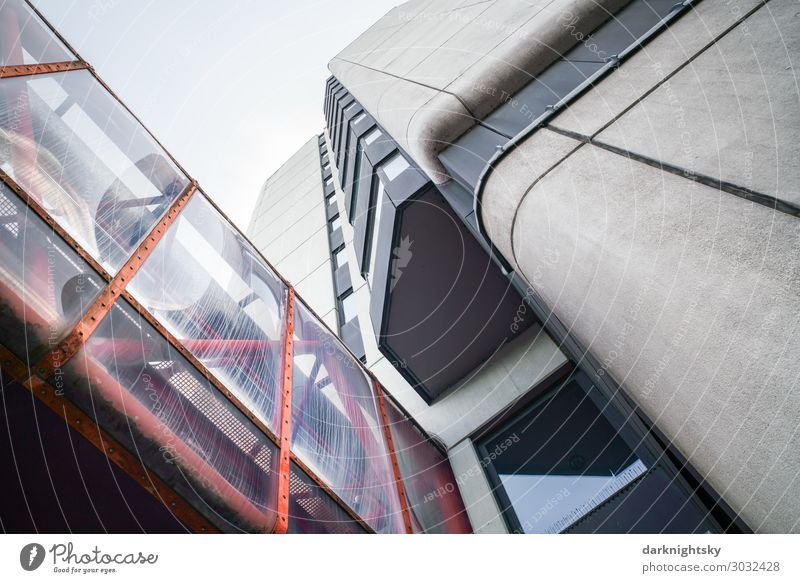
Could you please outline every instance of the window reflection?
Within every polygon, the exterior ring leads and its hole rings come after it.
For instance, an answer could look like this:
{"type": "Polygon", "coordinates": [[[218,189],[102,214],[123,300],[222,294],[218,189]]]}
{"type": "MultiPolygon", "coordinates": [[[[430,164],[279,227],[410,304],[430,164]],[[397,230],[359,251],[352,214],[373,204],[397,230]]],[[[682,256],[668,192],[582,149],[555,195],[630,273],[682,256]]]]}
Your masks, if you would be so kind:
{"type": "Polygon", "coordinates": [[[63,227],[109,271],[114,274],[188,184],[188,180],[128,112],[86,70],[0,80],[0,167],[47,210],[63,227]]]}
{"type": "Polygon", "coordinates": [[[197,192],[129,285],[130,291],[158,320],[273,430],[278,427],[276,402],[282,353],[282,338],[285,288],[238,232],[234,230],[201,194],[197,192]]]}
{"type": "Polygon", "coordinates": [[[524,533],[560,532],[645,473],[647,468],[619,435],[577,383],[572,381],[534,407],[524,415],[483,443],[484,461],[491,463],[524,533]]]}

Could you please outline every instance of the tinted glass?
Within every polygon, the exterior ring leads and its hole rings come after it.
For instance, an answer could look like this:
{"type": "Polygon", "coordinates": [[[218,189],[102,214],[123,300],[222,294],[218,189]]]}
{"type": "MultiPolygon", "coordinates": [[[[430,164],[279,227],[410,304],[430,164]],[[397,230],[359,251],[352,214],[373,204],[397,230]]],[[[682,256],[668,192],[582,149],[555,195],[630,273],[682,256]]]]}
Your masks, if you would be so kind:
{"type": "Polygon", "coordinates": [[[527,533],[560,532],[645,473],[647,469],[626,444],[578,384],[571,381],[483,444],[485,460],[491,462],[523,531],[527,533]]]}

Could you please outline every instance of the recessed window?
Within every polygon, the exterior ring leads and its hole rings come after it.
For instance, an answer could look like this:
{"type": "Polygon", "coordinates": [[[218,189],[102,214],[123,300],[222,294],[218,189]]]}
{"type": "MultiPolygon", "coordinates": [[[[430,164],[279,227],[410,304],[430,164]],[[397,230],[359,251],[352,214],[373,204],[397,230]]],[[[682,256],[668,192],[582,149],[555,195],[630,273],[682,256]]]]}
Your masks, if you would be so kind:
{"type": "Polygon", "coordinates": [[[382,165],[383,170],[386,176],[387,180],[392,181],[405,170],[411,166],[401,154],[397,153],[388,161],[382,165]]]}
{"type": "Polygon", "coordinates": [[[341,220],[340,215],[337,215],[336,217],[331,220],[329,224],[330,228],[331,233],[332,232],[341,227],[341,220]]]}
{"type": "Polygon", "coordinates": [[[347,251],[345,247],[343,247],[333,253],[335,268],[337,269],[342,267],[348,263],[347,255],[347,251]]]}
{"type": "Polygon", "coordinates": [[[339,299],[340,309],[340,315],[343,324],[348,322],[357,316],[357,306],[355,293],[350,290],[350,294],[339,299]]]}
{"type": "Polygon", "coordinates": [[[336,197],[335,195],[331,195],[326,199],[327,203],[328,206],[332,206],[336,204],[336,197]]]}
{"type": "Polygon", "coordinates": [[[377,138],[381,136],[381,131],[377,128],[375,128],[371,131],[363,138],[365,145],[369,145],[373,143],[377,138]]]}
{"type": "Polygon", "coordinates": [[[326,171],[330,168],[330,163],[326,161],[322,167],[323,172],[326,171]]]}
{"type": "Polygon", "coordinates": [[[345,113],[351,110],[357,106],[357,102],[354,102],[347,107],[346,107],[344,111],[345,113]]]}
{"type": "Polygon", "coordinates": [[[349,222],[353,225],[356,217],[360,178],[361,163],[363,152],[363,146],[361,141],[359,141],[355,155],[353,178],[352,194],[350,204],[349,222]]]}
{"type": "Polygon", "coordinates": [[[351,122],[351,124],[355,124],[359,122],[365,118],[366,117],[366,113],[362,111],[361,113],[354,118],[351,122]]]}
{"type": "Polygon", "coordinates": [[[330,177],[329,177],[325,180],[325,184],[326,186],[332,184],[333,180],[332,176],[330,177]]]}
{"type": "Polygon", "coordinates": [[[381,213],[384,197],[384,184],[379,176],[375,174],[373,180],[373,186],[370,198],[370,208],[368,212],[367,225],[366,231],[367,235],[367,244],[365,250],[365,258],[367,281],[371,290],[374,278],[378,246],[378,241],[381,213]]]}

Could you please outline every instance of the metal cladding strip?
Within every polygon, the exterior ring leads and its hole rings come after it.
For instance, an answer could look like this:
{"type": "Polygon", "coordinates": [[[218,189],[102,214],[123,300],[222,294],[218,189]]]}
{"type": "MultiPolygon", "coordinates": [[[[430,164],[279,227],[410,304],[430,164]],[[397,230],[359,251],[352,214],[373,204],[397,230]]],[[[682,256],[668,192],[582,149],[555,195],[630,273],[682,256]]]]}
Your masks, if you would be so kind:
{"type": "Polygon", "coordinates": [[[168,211],[151,230],[136,250],[102,291],[68,335],[51,351],[38,362],[31,373],[47,378],[53,371],[68,361],[85,343],[112,307],[117,298],[142,265],[197,189],[197,183],[193,180],[174,202],[168,211]]]}
{"type": "Polygon", "coordinates": [[[395,481],[401,506],[406,533],[413,534],[413,529],[405,491],[393,439],[391,433],[390,426],[381,386],[377,381],[373,379],[373,386],[382,419],[385,436],[389,450],[392,465],[395,477],[395,481]]]}
{"type": "Polygon", "coordinates": [[[294,316],[295,296],[294,289],[291,285],[288,289],[284,330],[283,363],[284,374],[282,379],[281,398],[280,458],[277,509],[277,518],[273,532],[277,534],[284,534],[288,532],[288,524],[290,484],[292,394],[293,349],[294,337],[294,316]]]}
{"type": "MultiPolygon", "coordinates": [[[[91,418],[62,396],[49,383],[37,377],[31,377],[22,385],[77,432],[96,447],[104,455],[168,508],[187,528],[196,533],[219,533],[218,529],[155,474],[150,472],[139,458],[122,446],[91,418]]],[[[0,343],[0,364],[3,370],[13,378],[19,378],[27,376],[28,367],[4,346],[0,343]]]]}
{"type": "Polygon", "coordinates": [[[7,78],[27,76],[50,73],[87,69],[92,69],[89,65],[82,61],[62,61],[64,62],[30,64],[22,65],[4,66],[0,67],[0,78],[7,78]]]}
{"type": "Polygon", "coordinates": [[[112,277],[95,259],[92,255],[88,252],[55,221],[52,217],[41,205],[38,201],[31,196],[10,177],[7,173],[0,169],[0,180],[11,190],[55,232],[85,261],[107,282],[111,281],[112,277]]]}

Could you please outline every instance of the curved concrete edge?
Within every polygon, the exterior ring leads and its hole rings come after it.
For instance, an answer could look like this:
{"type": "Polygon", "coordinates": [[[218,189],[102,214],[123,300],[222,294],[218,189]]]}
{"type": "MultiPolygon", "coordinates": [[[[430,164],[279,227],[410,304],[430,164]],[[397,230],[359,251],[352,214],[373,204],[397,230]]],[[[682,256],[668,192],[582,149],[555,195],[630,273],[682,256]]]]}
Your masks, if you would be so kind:
{"type": "MultiPolygon", "coordinates": [[[[481,11],[469,23],[478,23],[476,33],[485,42],[486,35],[496,35],[498,44],[465,70],[454,68],[446,73],[452,78],[442,80],[440,89],[360,63],[376,51],[387,52],[399,49],[393,46],[413,34],[413,27],[431,25],[424,19],[410,19],[403,24],[405,33],[386,38],[370,28],[328,64],[329,70],[354,96],[359,102],[400,144],[437,185],[451,179],[438,159],[438,154],[474,126],[566,51],[580,42],[581,37],[588,33],[630,0],[554,0],[543,7],[532,3],[530,18],[520,27],[513,28],[491,21],[481,22],[481,11]],[[369,39],[373,39],[376,46],[371,49],[369,39]]],[[[431,55],[439,47],[435,39],[429,39],[431,55]]]]}
{"type": "Polygon", "coordinates": [[[578,149],[526,192],[515,215],[512,244],[521,274],[561,320],[708,481],[756,532],[800,532],[800,427],[800,362],[795,356],[800,353],[800,254],[798,250],[800,223],[796,218],[587,144],[578,149]]]}
{"type": "Polygon", "coordinates": [[[616,12],[626,5],[631,0],[554,0],[518,29],[504,39],[465,73],[454,80],[445,90],[456,95],[477,118],[483,119],[550,65],[616,12]]]}
{"type": "Polygon", "coordinates": [[[548,171],[582,144],[578,141],[545,129],[540,129],[505,157],[493,170],[484,186],[481,207],[482,220],[487,234],[492,242],[509,262],[514,270],[518,270],[514,256],[512,241],[512,228],[517,210],[526,192],[534,184],[548,171]]]}

